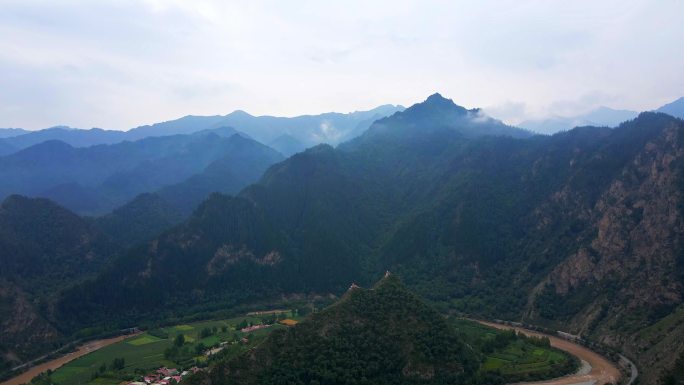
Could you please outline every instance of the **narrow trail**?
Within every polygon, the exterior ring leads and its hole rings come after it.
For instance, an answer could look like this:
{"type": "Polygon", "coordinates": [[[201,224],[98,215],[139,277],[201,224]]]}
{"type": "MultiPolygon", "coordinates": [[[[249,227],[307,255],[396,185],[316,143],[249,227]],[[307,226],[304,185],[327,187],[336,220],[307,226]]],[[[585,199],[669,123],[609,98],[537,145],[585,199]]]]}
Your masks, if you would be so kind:
{"type": "Polygon", "coordinates": [[[128,338],[134,337],[141,333],[134,333],[111,338],[91,341],[79,346],[76,351],[64,355],[54,359],[32,367],[27,371],[0,384],[1,385],[16,385],[27,384],[35,377],[41,373],[47,371],[48,369],[55,370],[67,363],[97,350],[128,338]]]}
{"type": "Polygon", "coordinates": [[[548,337],[550,341],[551,346],[569,353],[579,358],[582,362],[583,366],[581,370],[574,374],[550,380],[527,383],[518,383],[521,384],[550,385],[573,385],[577,384],[588,385],[603,385],[607,383],[617,383],[621,376],[620,371],[617,366],[601,355],[587,348],[572,342],[555,336],[544,334],[526,329],[492,322],[475,320],[479,323],[498,329],[508,330],[512,329],[529,336],[540,337],[548,337]]]}

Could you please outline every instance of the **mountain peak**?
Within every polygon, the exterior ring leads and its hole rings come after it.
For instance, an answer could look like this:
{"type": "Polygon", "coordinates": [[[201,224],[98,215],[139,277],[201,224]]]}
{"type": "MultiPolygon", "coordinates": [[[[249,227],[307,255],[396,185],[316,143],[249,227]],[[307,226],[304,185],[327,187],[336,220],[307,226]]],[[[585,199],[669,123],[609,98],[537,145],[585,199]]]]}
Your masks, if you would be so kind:
{"type": "Polygon", "coordinates": [[[427,98],[424,102],[416,104],[418,105],[422,105],[437,106],[445,108],[453,108],[457,109],[462,112],[468,111],[465,108],[454,103],[452,99],[446,98],[439,93],[434,93],[427,98]]]}
{"type": "Polygon", "coordinates": [[[439,92],[436,92],[432,94],[426,99],[426,102],[443,101],[451,101],[452,103],[451,99],[446,98],[442,96],[439,92]]]}
{"type": "Polygon", "coordinates": [[[438,93],[434,93],[428,97],[425,101],[415,104],[408,108],[398,115],[420,119],[429,118],[431,120],[438,116],[446,117],[447,115],[451,120],[468,115],[468,110],[465,108],[456,104],[450,99],[444,97],[438,93]]]}
{"type": "Polygon", "coordinates": [[[63,151],[61,152],[74,150],[75,148],[69,144],[63,141],[55,139],[51,139],[34,145],[26,148],[20,152],[30,152],[43,151],[54,152],[63,151]]]}
{"type": "Polygon", "coordinates": [[[411,140],[428,135],[450,135],[454,133],[459,137],[466,137],[471,138],[483,136],[508,136],[516,138],[522,138],[531,136],[531,132],[508,126],[503,123],[484,114],[477,108],[469,110],[456,104],[450,99],[444,97],[438,93],[434,93],[422,102],[413,105],[405,110],[375,121],[363,136],[339,148],[351,149],[374,138],[390,138],[394,139],[401,138],[411,140]]]}
{"type": "Polygon", "coordinates": [[[247,118],[254,117],[254,116],[243,110],[236,110],[226,115],[229,117],[240,117],[247,118]]]}

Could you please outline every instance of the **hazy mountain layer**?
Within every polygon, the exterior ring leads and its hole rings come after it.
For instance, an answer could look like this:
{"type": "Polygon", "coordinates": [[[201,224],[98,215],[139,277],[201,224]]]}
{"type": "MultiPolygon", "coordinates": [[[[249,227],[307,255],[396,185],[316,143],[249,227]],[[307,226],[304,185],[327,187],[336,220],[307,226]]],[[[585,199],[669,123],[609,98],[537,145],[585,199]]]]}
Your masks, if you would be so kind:
{"type": "Polygon", "coordinates": [[[657,109],[656,111],[668,114],[679,118],[684,119],[684,97],[683,97],[676,100],[657,109]]]}
{"type": "Polygon", "coordinates": [[[0,128],[0,139],[12,137],[27,133],[29,132],[29,131],[17,128],[0,128]]]}
{"type": "Polygon", "coordinates": [[[617,110],[606,107],[600,107],[586,113],[570,117],[558,116],[550,118],[538,120],[530,120],[519,123],[520,127],[542,134],[551,134],[572,129],[572,128],[584,126],[597,126],[614,127],[625,121],[635,118],[639,113],[635,111],[623,110],[617,110]]]}
{"type": "Polygon", "coordinates": [[[282,158],[277,152],[261,144],[236,133],[233,129],[227,128],[201,132],[193,135],[179,135],[148,139],[111,145],[102,145],[85,148],[75,148],[60,141],[49,141],[28,148],[0,159],[0,177],[4,182],[0,187],[0,197],[17,194],[50,198],[70,209],[83,214],[98,214],[107,212],[144,192],[152,192],[166,186],[181,183],[193,176],[201,177],[207,175],[208,180],[195,191],[178,191],[183,194],[181,212],[189,211],[212,191],[233,193],[257,179],[267,167],[282,158]],[[213,170],[217,168],[225,172],[217,177],[213,170]]]}
{"type": "MultiPolygon", "coordinates": [[[[528,120],[519,124],[519,126],[537,133],[547,134],[551,134],[562,131],[566,131],[576,127],[587,126],[599,126],[614,127],[625,121],[633,119],[639,114],[635,111],[614,109],[606,107],[599,107],[588,112],[574,116],[555,116],[550,118],[537,120],[528,120]]],[[[680,98],[655,110],[657,112],[665,113],[678,118],[684,118],[684,98],[680,98]]]]}
{"type": "Polygon", "coordinates": [[[187,116],[174,120],[137,127],[127,131],[105,130],[97,128],[87,129],[75,129],[70,127],[60,126],[34,131],[27,131],[19,129],[0,129],[0,156],[7,154],[48,141],[57,140],[75,147],[86,147],[103,144],[114,144],[126,141],[137,141],[145,138],[192,134],[204,130],[214,129],[225,126],[232,126],[264,143],[268,144],[287,156],[311,146],[322,143],[336,144],[359,135],[368,128],[373,121],[403,109],[401,106],[384,105],[368,111],[359,111],[347,114],[334,112],[315,115],[308,115],[293,117],[253,116],[239,110],[224,116],[187,116]]]}

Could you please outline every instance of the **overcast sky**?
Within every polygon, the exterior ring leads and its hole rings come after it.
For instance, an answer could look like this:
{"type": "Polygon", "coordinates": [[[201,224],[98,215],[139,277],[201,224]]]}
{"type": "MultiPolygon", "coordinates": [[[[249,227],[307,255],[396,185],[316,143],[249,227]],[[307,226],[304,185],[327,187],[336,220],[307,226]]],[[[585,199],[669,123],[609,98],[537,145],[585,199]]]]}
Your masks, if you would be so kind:
{"type": "Polygon", "coordinates": [[[83,128],[96,127],[123,129],[187,115],[216,115],[242,109],[254,114],[293,115],[331,111],[347,112],[389,103],[410,105],[437,91],[466,107],[481,107],[510,122],[552,114],[569,115],[601,105],[638,110],[650,110],[684,95],[684,0],[462,1],[378,1],[366,0],[324,1],[92,0],[72,1],[0,0],[0,127],[42,128],[62,124],[83,128]]]}

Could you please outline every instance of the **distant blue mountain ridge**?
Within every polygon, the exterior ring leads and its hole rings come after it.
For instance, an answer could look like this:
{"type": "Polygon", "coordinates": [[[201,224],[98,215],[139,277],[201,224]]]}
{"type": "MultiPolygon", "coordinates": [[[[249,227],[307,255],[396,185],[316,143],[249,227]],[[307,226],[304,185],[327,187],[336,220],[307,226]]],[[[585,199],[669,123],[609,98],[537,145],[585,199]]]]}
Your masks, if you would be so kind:
{"type": "MultiPolygon", "coordinates": [[[[562,131],[566,131],[578,126],[601,126],[614,127],[625,121],[633,119],[637,117],[640,112],[629,110],[622,110],[601,106],[588,112],[574,116],[554,116],[549,118],[537,120],[529,120],[521,122],[518,126],[525,129],[538,133],[545,134],[551,134],[562,131]]],[[[673,102],[660,107],[653,111],[665,113],[684,120],[684,96],[673,102]]]]}
{"type": "Polygon", "coordinates": [[[0,129],[0,157],[49,140],[58,140],[75,147],[86,147],[101,144],[113,144],[125,141],[134,141],[149,137],[155,137],[182,134],[190,134],[200,131],[228,126],[233,127],[257,141],[270,146],[287,156],[318,144],[325,143],[334,145],[360,135],[376,120],[403,110],[402,106],[385,105],[366,111],[358,111],[350,113],[339,113],[333,112],[316,115],[306,115],[294,117],[254,116],[240,110],[221,116],[187,116],[174,120],[136,127],[127,131],[107,130],[99,128],[85,129],[77,129],[66,126],[58,126],[36,131],[28,131],[20,129],[0,129]]]}

